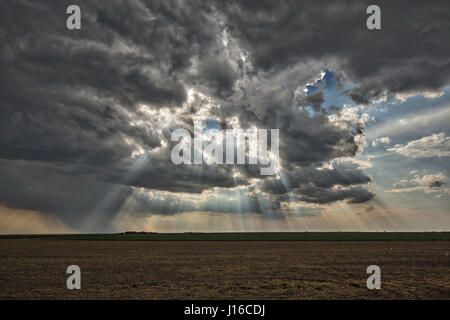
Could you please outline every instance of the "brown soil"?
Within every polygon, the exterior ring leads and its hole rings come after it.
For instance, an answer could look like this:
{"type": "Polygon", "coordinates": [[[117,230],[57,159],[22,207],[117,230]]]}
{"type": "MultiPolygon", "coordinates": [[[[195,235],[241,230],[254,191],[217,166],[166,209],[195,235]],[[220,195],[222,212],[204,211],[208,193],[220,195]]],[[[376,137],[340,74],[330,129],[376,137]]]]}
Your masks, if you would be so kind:
{"type": "Polygon", "coordinates": [[[7,299],[450,299],[450,241],[396,241],[272,242],[168,242],[136,241],[87,241],[28,239],[0,239],[0,299],[7,299]],[[366,267],[373,264],[381,267],[381,290],[367,290],[366,285],[366,267]],[[66,286],[66,267],[73,264],[81,268],[81,290],[68,290],[66,286]]]}

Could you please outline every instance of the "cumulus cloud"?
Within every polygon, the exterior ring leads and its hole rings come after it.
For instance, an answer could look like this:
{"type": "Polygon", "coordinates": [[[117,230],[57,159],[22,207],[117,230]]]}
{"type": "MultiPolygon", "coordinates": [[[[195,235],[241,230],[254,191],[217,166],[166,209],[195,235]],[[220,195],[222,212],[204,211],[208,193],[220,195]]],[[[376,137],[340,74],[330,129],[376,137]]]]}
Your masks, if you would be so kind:
{"type": "Polygon", "coordinates": [[[444,174],[440,173],[436,174],[428,174],[421,176],[416,175],[416,177],[410,181],[415,182],[420,185],[427,185],[431,187],[438,187],[443,184],[442,181],[446,178],[444,174]]]}
{"type": "Polygon", "coordinates": [[[379,144],[390,144],[391,141],[389,137],[382,137],[380,138],[374,139],[372,142],[372,146],[375,147],[379,144]]]}
{"type": "Polygon", "coordinates": [[[415,140],[409,142],[405,145],[397,145],[392,148],[389,148],[388,151],[396,152],[404,156],[416,159],[417,158],[445,157],[450,157],[450,138],[443,132],[434,134],[415,140]]]}
{"type": "Polygon", "coordinates": [[[410,192],[417,191],[421,191],[425,193],[438,193],[435,197],[442,197],[450,193],[450,188],[440,188],[445,185],[446,175],[443,173],[419,175],[418,171],[414,171],[414,178],[409,180],[403,179],[399,182],[394,184],[395,189],[389,190],[389,192],[398,193],[410,192]]]}

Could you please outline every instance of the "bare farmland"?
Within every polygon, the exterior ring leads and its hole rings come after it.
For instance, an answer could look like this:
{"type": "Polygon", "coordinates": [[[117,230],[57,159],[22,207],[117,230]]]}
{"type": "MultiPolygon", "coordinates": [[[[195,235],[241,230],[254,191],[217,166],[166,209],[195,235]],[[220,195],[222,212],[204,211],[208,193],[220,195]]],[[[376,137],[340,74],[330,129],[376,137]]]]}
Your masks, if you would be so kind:
{"type": "Polygon", "coordinates": [[[240,241],[197,241],[193,242],[171,241],[93,241],[46,239],[0,239],[0,299],[7,299],[439,299],[450,299],[450,241],[240,241]],[[366,285],[366,267],[373,264],[379,265],[382,272],[382,290],[367,290],[366,285]],[[66,287],[66,267],[73,264],[80,266],[82,289],[70,291],[66,287]]]}

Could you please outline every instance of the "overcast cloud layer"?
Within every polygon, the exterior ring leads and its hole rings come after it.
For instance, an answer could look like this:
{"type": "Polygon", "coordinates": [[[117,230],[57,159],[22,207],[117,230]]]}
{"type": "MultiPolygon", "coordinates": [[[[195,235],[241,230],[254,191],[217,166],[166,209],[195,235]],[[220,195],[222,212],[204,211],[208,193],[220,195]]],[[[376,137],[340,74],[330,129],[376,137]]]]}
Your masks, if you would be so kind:
{"type": "MultiPolygon", "coordinates": [[[[320,214],[320,205],[343,201],[352,204],[371,202],[378,195],[369,185],[374,181],[354,158],[364,149],[366,124],[370,117],[363,109],[380,98],[392,99],[421,93],[438,94],[450,81],[450,2],[443,1],[377,1],[382,10],[382,30],[370,31],[365,26],[367,1],[101,1],[1,1],[0,6],[0,202],[10,208],[31,210],[55,216],[79,231],[94,215],[97,231],[106,229],[118,210],[125,209],[137,215],[171,215],[187,211],[260,214],[268,218],[278,218],[285,210],[305,215],[320,214]],[[282,173],[277,176],[261,177],[256,166],[175,165],[170,161],[171,130],[182,127],[192,130],[194,118],[217,121],[221,128],[279,128],[282,173]],[[66,29],[66,7],[77,3],[82,9],[82,29],[73,31],[66,29]],[[331,89],[339,99],[333,100],[327,95],[331,89]],[[222,199],[219,204],[212,195],[222,199]]],[[[436,132],[431,135],[391,147],[389,151],[409,157],[449,157],[448,133],[436,132]],[[423,153],[424,146],[431,143],[433,153],[423,153]]],[[[435,186],[443,180],[435,179],[427,184],[435,186]]]]}

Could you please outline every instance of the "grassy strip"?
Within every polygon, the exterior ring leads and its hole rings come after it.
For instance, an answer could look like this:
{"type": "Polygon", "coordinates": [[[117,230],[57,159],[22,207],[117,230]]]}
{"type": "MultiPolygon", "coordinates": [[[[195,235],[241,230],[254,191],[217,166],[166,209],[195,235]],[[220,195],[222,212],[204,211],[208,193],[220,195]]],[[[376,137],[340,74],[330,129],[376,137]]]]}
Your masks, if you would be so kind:
{"type": "Polygon", "coordinates": [[[78,234],[56,235],[0,235],[0,239],[9,239],[13,238],[22,239],[38,239],[47,238],[63,240],[97,240],[120,241],[380,241],[411,240],[450,240],[450,232],[265,232],[259,233],[254,233],[152,233],[144,234],[140,233],[102,234],[78,234]]]}

